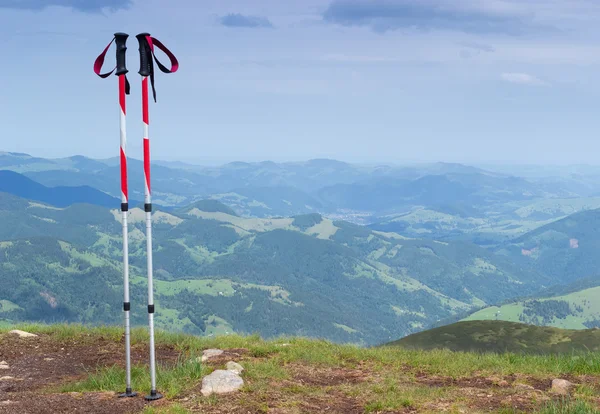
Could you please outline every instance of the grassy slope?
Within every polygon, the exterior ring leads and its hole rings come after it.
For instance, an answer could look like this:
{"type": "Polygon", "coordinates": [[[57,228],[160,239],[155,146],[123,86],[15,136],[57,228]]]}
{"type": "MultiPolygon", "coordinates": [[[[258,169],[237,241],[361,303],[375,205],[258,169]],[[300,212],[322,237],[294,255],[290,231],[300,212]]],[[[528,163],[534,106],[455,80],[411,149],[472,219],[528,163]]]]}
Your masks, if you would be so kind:
{"type": "MultiPolygon", "coordinates": [[[[600,287],[595,287],[575,292],[565,295],[536,299],[541,302],[550,301],[564,301],[568,303],[570,308],[571,313],[564,318],[553,317],[549,324],[551,326],[567,329],[586,329],[585,323],[600,320],[600,304],[597,299],[600,294],[600,287]]],[[[497,319],[508,321],[519,322],[520,318],[523,314],[529,301],[522,301],[500,306],[488,307],[474,313],[464,320],[495,320],[497,312],[500,312],[497,319]]],[[[539,317],[537,323],[541,322],[539,317]]]]}
{"type": "Polygon", "coordinates": [[[600,330],[566,330],[550,327],[543,327],[503,321],[464,321],[414,334],[388,344],[409,349],[420,349],[427,350],[445,348],[455,351],[486,352],[517,352],[536,353],[575,352],[592,351],[596,352],[600,350],[600,330]]]}
{"type": "MultiPolygon", "coordinates": [[[[257,336],[227,336],[204,338],[157,331],[156,345],[176,350],[180,355],[178,364],[158,366],[158,390],[167,397],[160,404],[146,407],[145,413],[185,413],[266,412],[275,411],[286,414],[322,412],[328,406],[329,412],[344,413],[416,412],[425,413],[449,412],[544,413],[597,413],[593,407],[597,402],[599,352],[575,357],[569,354],[548,356],[513,354],[456,353],[446,350],[412,350],[394,346],[371,348],[360,348],[348,345],[339,345],[324,341],[289,337],[266,341],[257,336]],[[245,384],[239,394],[202,397],[197,388],[203,377],[215,369],[222,369],[224,362],[204,364],[192,362],[206,348],[247,349],[239,360],[245,368],[243,375],[245,384]],[[579,384],[570,399],[555,404],[547,388],[550,379],[566,376],[579,384]],[[518,383],[534,385],[536,389],[519,388],[518,383]]],[[[70,393],[71,398],[78,398],[80,392],[121,392],[124,381],[124,370],[119,366],[110,365],[89,370],[89,376],[81,381],[76,379],[38,391],[40,399],[51,393],[70,393]]],[[[97,339],[119,342],[123,332],[118,328],[99,327],[91,329],[76,325],[19,325],[18,329],[49,336],[57,343],[77,344],[82,347],[93,347],[97,339]]],[[[148,369],[143,365],[134,365],[132,382],[139,391],[149,389],[148,369]]],[[[146,347],[148,338],[145,329],[135,329],[132,333],[132,345],[146,347]]],[[[9,328],[0,328],[0,345],[2,334],[9,328]]]]}

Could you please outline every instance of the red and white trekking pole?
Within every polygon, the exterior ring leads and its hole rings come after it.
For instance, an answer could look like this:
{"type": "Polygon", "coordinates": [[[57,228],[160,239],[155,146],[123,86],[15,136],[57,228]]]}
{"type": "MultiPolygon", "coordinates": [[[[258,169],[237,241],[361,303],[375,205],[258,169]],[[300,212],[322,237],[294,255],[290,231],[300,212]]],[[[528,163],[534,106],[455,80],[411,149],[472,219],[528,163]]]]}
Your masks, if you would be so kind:
{"type": "Polygon", "coordinates": [[[126,381],[126,392],[118,396],[123,397],[133,397],[138,394],[133,392],[131,386],[130,341],[130,314],[129,281],[128,238],[128,225],[127,221],[128,205],[128,191],[127,168],[126,145],[126,95],[129,94],[129,83],[126,77],[128,71],[126,67],[126,41],[129,34],[121,33],[115,33],[114,38],[98,57],[94,64],[94,72],[100,77],[105,78],[114,72],[118,76],[119,82],[120,129],[120,158],[121,180],[121,201],[122,223],[123,249],[124,304],[125,324],[126,381]],[[102,74],[100,73],[106,53],[114,40],[116,47],[116,67],[111,72],[102,74]]]}
{"type": "Polygon", "coordinates": [[[141,33],[136,36],[139,42],[140,62],[140,69],[138,73],[142,76],[142,90],[143,140],[145,187],[145,205],[147,249],[148,298],[149,333],[150,337],[150,364],[151,390],[149,395],[145,396],[145,400],[156,400],[163,397],[156,391],[156,375],[154,329],[154,315],[155,309],[153,297],[153,272],[152,249],[152,214],[150,168],[149,118],[148,77],[152,87],[154,99],[156,103],[156,94],[154,86],[154,68],[153,63],[155,59],[160,70],[165,73],[172,73],[178,70],[178,62],[174,55],[161,43],[147,33],[141,33]],[[171,62],[172,69],[168,69],[158,61],[154,55],[154,45],[166,53],[171,62]]]}

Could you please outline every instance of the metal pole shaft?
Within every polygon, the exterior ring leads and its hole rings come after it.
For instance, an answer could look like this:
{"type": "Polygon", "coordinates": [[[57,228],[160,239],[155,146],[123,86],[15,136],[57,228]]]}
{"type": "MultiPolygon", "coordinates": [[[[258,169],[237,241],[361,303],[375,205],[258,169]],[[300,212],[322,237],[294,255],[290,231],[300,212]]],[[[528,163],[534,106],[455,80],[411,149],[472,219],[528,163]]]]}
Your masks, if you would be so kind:
{"type": "Polygon", "coordinates": [[[124,289],[124,305],[125,343],[126,371],[126,392],[120,396],[127,397],[132,397],[137,394],[132,392],[131,381],[130,331],[130,308],[129,285],[129,269],[128,246],[128,225],[127,221],[128,207],[128,190],[127,167],[126,144],[126,80],[125,75],[119,75],[120,130],[120,158],[121,180],[121,201],[122,223],[123,247],[123,267],[124,289]]]}
{"type": "Polygon", "coordinates": [[[148,130],[149,128],[148,76],[142,76],[142,96],[144,136],[143,142],[144,158],[145,192],[145,219],[146,225],[147,259],[148,291],[148,310],[149,326],[150,348],[150,362],[151,392],[147,399],[158,399],[162,397],[156,390],[156,375],[155,352],[154,329],[154,315],[153,284],[152,238],[152,215],[151,192],[150,169],[150,147],[148,130]]]}

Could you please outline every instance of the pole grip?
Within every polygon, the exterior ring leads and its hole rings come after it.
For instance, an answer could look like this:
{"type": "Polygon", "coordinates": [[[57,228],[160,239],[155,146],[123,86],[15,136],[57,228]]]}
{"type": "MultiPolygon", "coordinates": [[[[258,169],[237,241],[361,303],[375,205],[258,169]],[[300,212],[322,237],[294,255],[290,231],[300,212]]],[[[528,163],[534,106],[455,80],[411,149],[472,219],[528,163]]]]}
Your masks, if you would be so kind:
{"type": "Polygon", "coordinates": [[[151,69],[152,59],[150,47],[147,38],[151,34],[147,33],[141,33],[135,36],[137,37],[139,43],[140,63],[140,69],[138,73],[142,76],[150,76],[152,71],[151,69]]]}
{"type": "Polygon", "coordinates": [[[127,51],[126,42],[129,35],[125,33],[118,32],[114,34],[115,38],[116,48],[116,74],[117,76],[126,74],[128,71],[126,67],[126,49],[127,51]]]}

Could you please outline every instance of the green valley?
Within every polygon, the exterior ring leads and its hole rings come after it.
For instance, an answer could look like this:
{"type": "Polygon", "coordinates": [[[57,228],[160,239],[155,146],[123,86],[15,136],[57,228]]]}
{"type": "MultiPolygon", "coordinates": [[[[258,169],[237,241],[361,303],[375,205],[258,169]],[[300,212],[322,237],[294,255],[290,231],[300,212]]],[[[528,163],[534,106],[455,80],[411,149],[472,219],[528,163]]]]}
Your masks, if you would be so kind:
{"type": "MultiPolygon", "coordinates": [[[[435,321],[524,293],[533,293],[538,285],[547,283],[545,276],[530,269],[516,266],[504,257],[467,242],[441,242],[407,238],[394,233],[377,232],[361,226],[312,214],[285,218],[243,218],[216,200],[203,200],[177,210],[154,212],[154,235],[157,320],[158,327],[208,335],[220,332],[259,333],[264,336],[303,335],[359,344],[374,344],[419,331],[435,321]]],[[[57,208],[3,194],[0,198],[0,215],[9,226],[2,227],[0,251],[0,281],[3,285],[1,317],[14,320],[73,321],[88,323],[119,323],[121,316],[121,249],[120,218],[117,210],[78,204],[65,208],[57,208]]],[[[145,243],[143,211],[136,207],[129,211],[132,310],[135,325],[145,323],[145,243]]]]}

